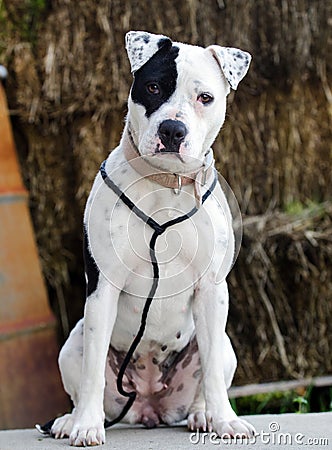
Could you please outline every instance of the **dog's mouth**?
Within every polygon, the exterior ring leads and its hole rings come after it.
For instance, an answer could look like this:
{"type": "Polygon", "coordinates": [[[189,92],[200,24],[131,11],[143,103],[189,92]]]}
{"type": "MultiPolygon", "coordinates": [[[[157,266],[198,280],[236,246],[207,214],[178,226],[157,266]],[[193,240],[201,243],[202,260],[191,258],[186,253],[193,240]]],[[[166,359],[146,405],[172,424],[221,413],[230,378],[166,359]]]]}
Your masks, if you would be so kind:
{"type": "Polygon", "coordinates": [[[155,151],[151,156],[165,156],[165,155],[173,157],[171,158],[175,158],[179,159],[183,164],[185,164],[185,160],[184,159],[181,155],[178,150],[173,147],[165,147],[161,149],[158,146],[155,151]]]}
{"type": "Polygon", "coordinates": [[[144,156],[149,164],[154,167],[158,170],[162,170],[166,172],[182,174],[190,173],[190,174],[200,169],[203,163],[200,159],[193,157],[189,155],[185,155],[170,150],[164,151],[156,150],[144,156]]]}

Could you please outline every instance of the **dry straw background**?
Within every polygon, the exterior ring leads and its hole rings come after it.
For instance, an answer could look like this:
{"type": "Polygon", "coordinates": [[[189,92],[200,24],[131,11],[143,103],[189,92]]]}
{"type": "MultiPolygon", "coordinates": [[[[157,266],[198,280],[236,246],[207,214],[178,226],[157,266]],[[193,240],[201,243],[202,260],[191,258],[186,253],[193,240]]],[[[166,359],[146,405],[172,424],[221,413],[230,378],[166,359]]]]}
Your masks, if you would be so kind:
{"type": "Polygon", "coordinates": [[[231,301],[229,330],[239,359],[237,384],[331,373],[332,254],[331,151],[332,85],[332,3],[328,1],[296,0],[186,0],[182,1],[82,0],[78,2],[67,0],[0,0],[0,61],[9,68],[9,77],[6,87],[18,151],[25,183],[30,192],[30,204],[43,268],[53,308],[59,319],[60,340],[64,337],[82,313],[84,301],[84,283],[81,251],[83,207],[93,179],[100,163],[118,142],[123,125],[131,77],[124,47],[124,33],[131,29],[142,29],[171,36],[175,40],[204,45],[215,43],[239,47],[252,53],[254,62],[236,94],[231,94],[226,122],[214,146],[218,167],[236,194],[244,217],[244,239],[239,259],[230,277],[231,301]]]}

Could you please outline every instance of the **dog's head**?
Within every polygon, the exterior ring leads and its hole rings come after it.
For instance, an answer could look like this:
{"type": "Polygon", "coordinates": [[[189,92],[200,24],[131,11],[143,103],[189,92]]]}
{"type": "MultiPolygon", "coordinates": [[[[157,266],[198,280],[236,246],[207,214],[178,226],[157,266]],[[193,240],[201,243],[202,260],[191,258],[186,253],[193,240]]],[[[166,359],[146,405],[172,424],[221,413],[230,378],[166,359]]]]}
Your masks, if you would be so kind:
{"type": "Polygon", "coordinates": [[[126,34],[126,47],[134,78],[128,105],[128,120],[133,139],[141,155],[148,156],[152,164],[163,169],[171,170],[188,165],[199,165],[215,139],[225,119],[226,98],[231,88],[235,89],[248,70],[251,58],[250,54],[241,50],[213,45],[206,48],[173,42],[167,37],[140,31],[132,31],[126,34]]]}

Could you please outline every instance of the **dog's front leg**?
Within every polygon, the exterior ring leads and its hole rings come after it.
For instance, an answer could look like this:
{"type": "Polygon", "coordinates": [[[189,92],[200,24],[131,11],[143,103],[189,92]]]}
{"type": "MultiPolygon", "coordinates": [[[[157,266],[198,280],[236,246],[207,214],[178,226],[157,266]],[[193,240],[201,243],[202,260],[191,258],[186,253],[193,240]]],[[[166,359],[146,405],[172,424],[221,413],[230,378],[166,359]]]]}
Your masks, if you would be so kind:
{"type": "Polygon", "coordinates": [[[228,337],[225,330],[228,312],[228,295],[227,284],[224,282],[219,285],[213,283],[199,287],[196,291],[193,306],[193,311],[200,357],[203,373],[203,387],[206,404],[206,417],[209,431],[214,431],[220,436],[226,435],[233,436],[237,434],[252,436],[255,432],[254,428],[247,422],[238,418],[231,406],[228,397],[227,391],[234,373],[236,362],[235,356],[228,337]]]}
{"type": "Polygon", "coordinates": [[[117,314],[117,307],[119,294],[119,290],[102,277],[101,273],[96,291],[86,300],[84,319],[84,337],[82,370],[80,391],[77,408],[76,408],[74,425],[70,437],[70,444],[76,446],[86,446],[99,445],[105,443],[104,416],[104,411],[103,407],[105,380],[105,367],[108,349],[113,328],[117,314]]]}

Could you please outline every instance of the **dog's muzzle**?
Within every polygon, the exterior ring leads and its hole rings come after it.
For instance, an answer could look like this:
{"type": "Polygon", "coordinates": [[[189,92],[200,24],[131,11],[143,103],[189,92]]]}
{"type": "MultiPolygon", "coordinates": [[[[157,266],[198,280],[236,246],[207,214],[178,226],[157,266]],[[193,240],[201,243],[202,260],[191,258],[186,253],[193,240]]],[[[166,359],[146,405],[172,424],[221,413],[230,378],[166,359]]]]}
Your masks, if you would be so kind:
{"type": "MultiPolygon", "coordinates": [[[[178,194],[181,192],[182,186],[192,184],[194,185],[194,193],[197,207],[200,207],[202,200],[202,189],[214,176],[215,171],[213,153],[211,147],[205,154],[200,167],[196,171],[187,173],[172,173],[152,165],[148,156],[142,156],[133,140],[129,125],[122,138],[122,142],[125,158],[134,169],[137,172],[145,178],[147,178],[165,187],[173,189],[174,193],[178,194]]],[[[179,121],[165,120],[164,122],[176,122],[183,123],[179,121]]]]}
{"type": "Polygon", "coordinates": [[[183,122],[176,120],[172,120],[168,119],[163,121],[159,126],[158,131],[158,135],[161,141],[165,148],[160,149],[160,152],[170,152],[179,153],[179,149],[181,144],[184,140],[188,132],[187,128],[183,122]]]}

